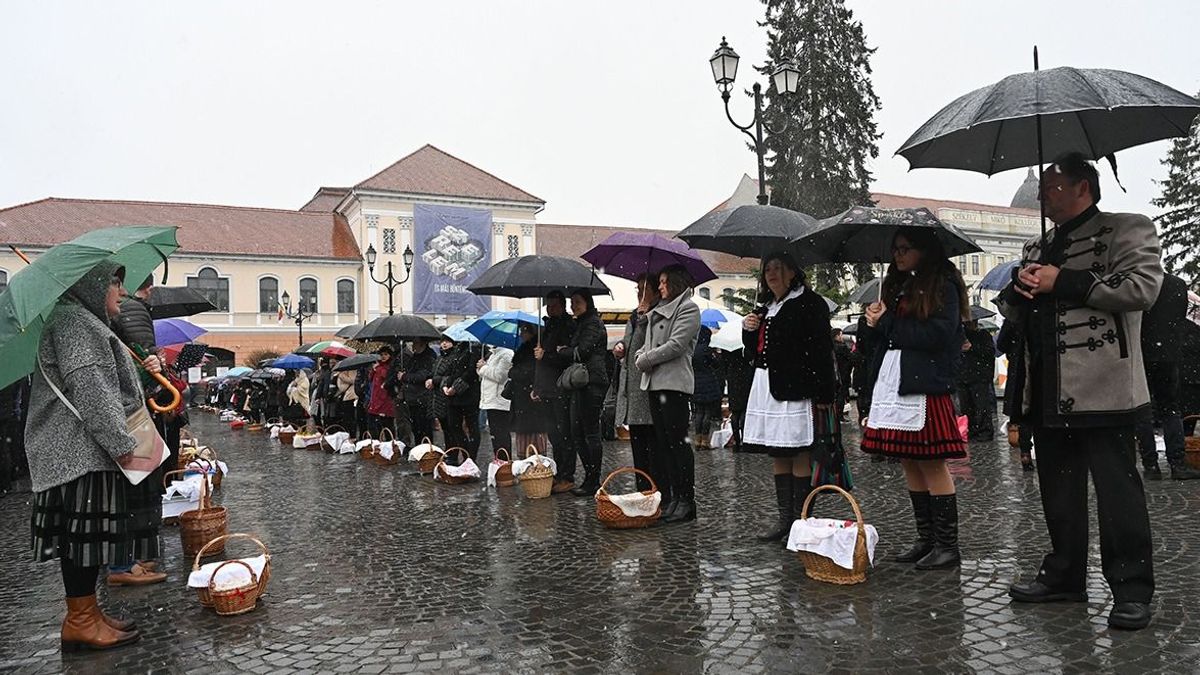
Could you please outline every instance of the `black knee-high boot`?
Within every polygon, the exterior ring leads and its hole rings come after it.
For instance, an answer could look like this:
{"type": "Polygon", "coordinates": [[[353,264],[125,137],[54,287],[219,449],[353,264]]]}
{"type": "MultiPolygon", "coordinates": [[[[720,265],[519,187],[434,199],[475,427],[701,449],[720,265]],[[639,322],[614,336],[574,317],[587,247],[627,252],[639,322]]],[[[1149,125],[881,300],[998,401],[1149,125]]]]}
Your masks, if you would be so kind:
{"type": "Polygon", "coordinates": [[[931,551],[916,563],[916,569],[926,570],[952,568],[960,565],[960,553],[958,547],[958,522],[956,494],[930,496],[933,519],[934,545],[931,551]]]}
{"type": "Polygon", "coordinates": [[[926,491],[920,492],[910,491],[909,493],[916,525],[917,539],[913,546],[906,551],[891,557],[892,562],[907,563],[914,563],[926,556],[934,548],[934,528],[930,493],[926,491]]]}
{"type": "Polygon", "coordinates": [[[810,517],[815,517],[816,506],[819,497],[814,496],[811,503],[807,514],[804,513],[804,504],[810,493],[816,488],[811,485],[812,477],[808,476],[801,477],[793,476],[794,494],[794,508],[795,518],[810,517]]]}
{"type": "Polygon", "coordinates": [[[758,540],[766,542],[779,541],[786,537],[795,518],[794,503],[794,483],[791,473],[774,474],[774,480],[778,511],[778,521],[769,531],[757,536],[758,540]]]}

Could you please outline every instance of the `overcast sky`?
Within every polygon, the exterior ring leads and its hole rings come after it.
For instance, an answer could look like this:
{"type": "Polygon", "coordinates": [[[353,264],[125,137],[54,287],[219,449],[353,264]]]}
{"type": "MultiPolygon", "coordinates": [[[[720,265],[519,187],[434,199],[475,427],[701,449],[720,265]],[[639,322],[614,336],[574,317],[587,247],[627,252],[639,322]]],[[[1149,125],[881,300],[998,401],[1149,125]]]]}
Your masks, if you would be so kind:
{"type": "MultiPolygon", "coordinates": [[[[50,196],[178,201],[298,209],[320,185],[350,186],[429,142],[548,201],[540,222],[682,228],[730,194],[743,173],[755,174],[755,158],[725,116],[706,61],[724,34],[743,58],[738,84],[748,88],[766,49],[761,3],[749,0],[562,2],[467,1],[447,2],[172,1],[44,2],[6,2],[0,14],[0,207],[50,196]]],[[[1032,45],[1039,44],[1043,66],[1116,67],[1145,75],[1193,95],[1200,89],[1194,0],[1148,2],[859,0],[849,2],[873,47],[874,86],[884,105],[878,116],[881,157],[873,164],[876,191],[1007,205],[1025,173],[1012,170],[992,178],[950,170],[909,170],[894,150],[927,118],[960,94],[1031,67],[1032,45]]],[[[1168,141],[1120,153],[1121,178],[1129,193],[1106,189],[1107,209],[1150,212],[1168,141]]],[[[749,120],[750,100],[734,98],[735,117],[749,120]]]]}

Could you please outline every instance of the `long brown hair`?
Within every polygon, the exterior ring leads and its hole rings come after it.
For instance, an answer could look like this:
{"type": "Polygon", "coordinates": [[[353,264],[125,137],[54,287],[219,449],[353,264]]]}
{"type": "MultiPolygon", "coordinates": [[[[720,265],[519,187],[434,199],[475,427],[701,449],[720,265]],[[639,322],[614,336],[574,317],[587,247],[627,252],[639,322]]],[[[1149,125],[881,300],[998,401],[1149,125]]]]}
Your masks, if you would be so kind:
{"type": "Polygon", "coordinates": [[[967,292],[960,271],[946,256],[940,241],[931,229],[903,227],[898,230],[893,240],[902,237],[908,241],[911,247],[921,252],[921,261],[913,272],[903,272],[897,269],[894,262],[888,268],[883,281],[882,294],[890,309],[898,309],[895,305],[902,293],[906,300],[908,309],[919,320],[926,320],[942,308],[942,289],[946,283],[954,284],[958,295],[960,321],[970,320],[970,307],[967,292]]]}

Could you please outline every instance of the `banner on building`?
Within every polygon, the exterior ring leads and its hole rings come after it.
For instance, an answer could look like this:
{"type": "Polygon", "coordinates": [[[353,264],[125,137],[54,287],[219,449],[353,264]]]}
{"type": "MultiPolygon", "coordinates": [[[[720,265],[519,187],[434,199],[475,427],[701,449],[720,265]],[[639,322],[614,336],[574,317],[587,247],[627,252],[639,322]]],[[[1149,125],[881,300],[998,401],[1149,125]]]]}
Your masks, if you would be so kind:
{"type": "Polygon", "coordinates": [[[491,309],[490,299],[474,295],[465,288],[491,265],[492,255],[491,249],[492,215],[490,210],[418,204],[414,206],[414,249],[417,259],[413,272],[414,312],[423,314],[480,315],[491,309]]]}

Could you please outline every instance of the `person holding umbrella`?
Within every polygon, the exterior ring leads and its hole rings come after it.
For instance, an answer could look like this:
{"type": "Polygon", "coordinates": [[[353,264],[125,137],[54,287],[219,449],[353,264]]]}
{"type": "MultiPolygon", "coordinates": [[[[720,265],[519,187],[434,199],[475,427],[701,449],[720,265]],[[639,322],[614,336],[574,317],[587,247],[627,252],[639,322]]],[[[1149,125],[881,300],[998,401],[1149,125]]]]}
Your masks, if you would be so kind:
{"type": "Polygon", "coordinates": [[[534,389],[536,398],[546,403],[547,425],[557,471],[552,490],[556,494],[570,491],[575,487],[574,478],[576,459],[571,422],[571,398],[568,392],[562,392],[556,384],[562,372],[570,363],[569,348],[576,325],[566,313],[566,296],[560,291],[552,291],[545,296],[546,313],[539,342],[534,348],[534,357],[537,362],[534,389]]]}
{"type": "Polygon", "coordinates": [[[959,565],[957,503],[954,483],[944,460],[965,457],[965,444],[959,432],[951,394],[964,340],[963,322],[969,320],[969,304],[964,283],[957,268],[947,258],[934,228],[900,227],[892,240],[892,258],[882,285],[882,300],[867,306],[865,314],[866,330],[860,335],[872,356],[867,385],[872,389],[870,409],[860,446],[864,452],[898,458],[902,464],[916,522],[918,539],[913,547],[893,559],[898,562],[916,563],[917,569],[942,569],[959,565]]]}
{"type": "Polygon", "coordinates": [[[546,454],[546,429],[552,418],[545,408],[546,404],[536,396],[535,389],[536,360],[534,356],[538,328],[534,323],[520,322],[518,328],[519,345],[513,355],[511,367],[508,372],[508,381],[501,393],[511,400],[510,419],[514,442],[512,453],[513,458],[524,457],[527,449],[532,444],[540,454],[546,454]]]}
{"type": "MultiPolygon", "coordinates": [[[[590,292],[580,289],[572,291],[570,297],[574,326],[570,343],[560,349],[560,357],[570,362],[583,364],[587,372],[587,382],[581,387],[564,393],[569,396],[571,443],[583,464],[585,472],[583,484],[570,491],[577,496],[593,496],[599,487],[602,456],[601,417],[604,398],[608,387],[608,377],[605,360],[607,349],[607,332],[597,312],[590,292]]],[[[563,478],[573,482],[573,461],[571,473],[563,473],[563,478]]]]}
{"type": "Polygon", "coordinates": [[[480,436],[479,423],[479,410],[480,394],[479,381],[469,343],[456,343],[448,334],[441,337],[441,354],[436,363],[431,377],[427,381],[427,388],[433,392],[434,411],[444,433],[446,448],[462,447],[473,461],[477,460],[480,436]]]}
{"type": "Polygon", "coordinates": [[[1060,158],[1042,174],[1042,208],[1055,226],[1045,237],[1029,241],[1023,250],[1023,267],[1001,297],[1000,308],[1008,321],[1017,322],[1024,343],[1008,373],[1024,382],[1005,403],[1008,413],[1032,427],[1043,507],[1052,547],[1034,580],[1011,585],[1009,595],[1018,602],[1085,601],[1088,552],[1088,474],[1092,475],[1099,514],[1102,568],[1115,598],[1108,625],[1123,629],[1142,629],[1150,623],[1154,583],[1151,533],[1143,486],[1135,467],[1135,424],[1151,408],[1141,346],[1142,313],[1153,305],[1162,284],[1161,250],[1154,223],[1143,215],[1103,213],[1096,207],[1101,195],[1096,168],[1076,153],[1060,158]]]}
{"type": "Polygon", "coordinates": [[[743,319],[743,345],[755,368],[747,409],[743,442],[745,451],[769,454],[773,459],[773,472],[779,519],[768,531],[758,536],[759,541],[777,542],[785,538],[813,487],[813,459],[811,451],[817,439],[816,415],[832,415],[837,395],[834,348],[827,306],[823,299],[807,286],[803,273],[789,252],[776,252],[765,257],[762,268],[766,287],[759,296],[760,307],[743,319]]]}
{"type": "Polygon", "coordinates": [[[436,358],[427,338],[414,338],[411,343],[411,351],[405,350],[403,362],[397,364],[394,370],[394,382],[389,388],[397,391],[397,396],[403,399],[407,408],[412,436],[411,444],[420,443],[426,438],[433,438],[433,423],[434,415],[431,409],[431,392],[425,386],[426,381],[432,377],[436,358]]]}
{"type": "MultiPolygon", "coordinates": [[[[649,395],[640,386],[641,375],[632,362],[634,358],[624,359],[628,355],[634,355],[644,347],[647,336],[649,311],[657,305],[660,299],[657,285],[650,280],[649,275],[642,275],[637,281],[639,303],[626,324],[623,339],[613,347],[613,355],[623,363],[618,370],[619,379],[617,395],[615,424],[628,426],[634,466],[652,476],[660,490],[663,503],[669,503],[671,495],[664,454],[652,452],[655,441],[655,431],[650,410],[649,395]]],[[[638,491],[649,489],[649,482],[638,475],[638,491]]]]}

